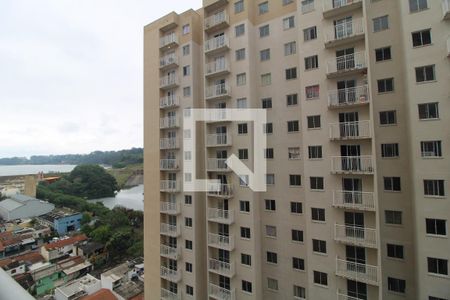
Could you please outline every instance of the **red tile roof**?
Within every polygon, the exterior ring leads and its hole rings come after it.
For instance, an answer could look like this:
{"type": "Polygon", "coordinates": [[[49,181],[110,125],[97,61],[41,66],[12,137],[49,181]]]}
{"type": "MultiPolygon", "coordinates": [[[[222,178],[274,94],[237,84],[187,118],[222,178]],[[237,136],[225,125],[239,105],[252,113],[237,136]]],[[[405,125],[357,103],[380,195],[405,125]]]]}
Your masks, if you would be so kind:
{"type": "Polygon", "coordinates": [[[52,250],[57,249],[79,242],[87,240],[87,236],[83,234],[81,235],[79,235],[68,238],[63,240],[59,240],[59,241],[43,245],[48,250],[52,250]]]}
{"type": "Polygon", "coordinates": [[[0,268],[2,268],[9,265],[14,262],[25,262],[33,264],[35,263],[44,261],[44,259],[40,253],[38,252],[31,252],[25,254],[14,257],[4,259],[0,260],[0,268]]]}
{"type": "Polygon", "coordinates": [[[117,300],[117,298],[110,290],[106,289],[102,289],[97,292],[93,294],[80,298],[80,300],[117,300]]]}
{"type": "Polygon", "coordinates": [[[144,300],[144,293],[142,293],[140,294],[135,296],[129,299],[130,300],[144,300]]]}

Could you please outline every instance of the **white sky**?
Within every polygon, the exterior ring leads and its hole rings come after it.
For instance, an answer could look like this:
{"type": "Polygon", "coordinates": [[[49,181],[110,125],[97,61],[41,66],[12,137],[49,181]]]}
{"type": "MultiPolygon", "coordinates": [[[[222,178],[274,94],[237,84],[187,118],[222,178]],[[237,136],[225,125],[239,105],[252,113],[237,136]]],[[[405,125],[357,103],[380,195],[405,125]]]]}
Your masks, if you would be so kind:
{"type": "Polygon", "coordinates": [[[87,153],[96,150],[116,150],[133,147],[143,147],[142,95],[143,26],[174,10],[179,13],[191,8],[197,9],[202,5],[200,0],[0,0],[0,157],[23,156],[43,154],[87,153]]]}

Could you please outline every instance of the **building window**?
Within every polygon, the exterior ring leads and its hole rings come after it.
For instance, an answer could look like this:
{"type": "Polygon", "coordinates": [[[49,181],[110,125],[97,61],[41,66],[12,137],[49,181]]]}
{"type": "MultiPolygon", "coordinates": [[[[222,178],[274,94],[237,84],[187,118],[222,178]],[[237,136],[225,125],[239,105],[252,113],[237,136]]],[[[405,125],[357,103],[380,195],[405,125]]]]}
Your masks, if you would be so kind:
{"type": "Polygon", "coordinates": [[[303,210],[302,209],[302,203],[300,202],[290,202],[290,207],[291,213],[300,214],[302,214],[303,210]]]}
{"type": "Polygon", "coordinates": [[[326,246],[326,241],[321,240],[313,239],[313,250],[314,252],[323,253],[327,253],[326,246]]]}
{"type": "Polygon", "coordinates": [[[439,117],[439,109],[438,102],[433,102],[435,103],[426,103],[420,104],[418,105],[419,119],[423,120],[428,119],[438,119],[439,117]]]}
{"type": "Polygon", "coordinates": [[[270,28],[269,25],[265,25],[260,27],[259,28],[260,38],[262,38],[268,36],[269,36],[270,32],[270,28]]]}
{"type": "Polygon", "coordinates": [[[246,281],[247,280],[242,280],[242,290],[248,293],[252,293],[252,282],[246,281]]]}
{"type": "Polygon", "coordinates": [[[442,157],[442,148],[441,141],[422,141],[421,144],[421,156],[424,157],[442,157]]]}
{"type": "Polygon", "coordinates": [[[387,79],[383,79],[377,80],[378,93],[394,92],[394,79],[392,78],[385,78],[387,79]]]}
{"type": "Polygon", "coordinates": [[[239,37],[245,34],[245,24],[241,24],[236,26],[235,27],[235,36],[238,37],[239,37]]]}
{"type": "Polygon", "coordinates": [[[241,123],[239,124],[238,125],[238,134],[247,134],[248,132],[248,128],[247,123],[241,123]]]}
{"type": "Polygon", "coordinates": [[[276,238],[277,234],[277,230],[276,226],[266,225],[265,228],[266,232],[266,236],[269,237],[276,238]]]}
{"type": "Polygon", "coordinates": [[[288,121],[287,124],[288,128],[288,132],[298,132],[299,130],[299,121],[295,120],[291,121],[288,121]]]}
{"type": "Polygon", "coordinates": [[[190,45],[186,45],[182,47],[182,50],[183,56],[186,56],[190,54],[190,45]]]}
{"type": "Polygon", "coordinates": [[[266,174],[266,185],[274,185],[275,183],[275,175],[273,174],[266,174]]]}
{"type": "Polygon", "coordinates": [[[314,221],[319,221],[324,222],[326,221],[325,216],[325,209],[319,208],[311,208],[311,213],[313,222],[314,221]]]}
{"type": "Polygon", "coordinates": [[[265,199],[265,209],[271,211],[275,211],[276,209],[276,201],[272,199],[265,199]]]}
{"type": "Polygon", "coordinates": [[[190,97],[191,95],[191,88],[189,87],[184,87],[183,90],[183,96],[186,97],[190,97]]]}
{"type": "Polygon", "coordinates": [[[300,148],[298,147],[289,147],[288,150],[288,159],[292,160],[296,160],[300,159],[300,148]]]}
{"type": "Polygon", "coordinates": [[[448,275],[448,260],[446,259],[435,258],[427,257],[428,271],[429,273],[443,275],[448,275]]]}
{"type": "Polygon", "coordinates": [[[267,278],[268,284],[268,289],[276,291],[278,291],[278,280],[271,278],[267,278]]]}
{"type": "Polygon", "coordinates": [[[441,197],[445,196],[444,189],[444,180],[437,180],[425,179],[424,181],[423,179],[424,189],[424,195],[427,196],[437,196],[441,197]]]}
{"type": "Polygon", "coordinates": [[[307,57],[304,58],[305,66],[305,70],[317,69],[318,67],[318,55],[315,55],[307,57]]]}
{"type": "Polygon", "coordinates": [[[185,204],[188,205],[192,205],[192,196],[190,195],[186,195],[184,196],[185,204]]]}
{"type": "Polygon", "coordinates": [[[248,201],[241,200],[239,201],[240,205],[240,212],[242,212],[249,213],[250,211],[250,202],[248,201]]]}
{"type": "Polygon", "coordinates": [[[402,212],[400,211],[385,210],[385,223],[388,224],[401,225],[402,223],[402,212]]]}
{"type": "Polygon", "coordinates": [[[266,86],[271,84],[271,73],[265,73],[267,74],[262,74],[261,77],[261,84],[262,86],[266,86]]]}
{"type": "Polygon", "coordinates": [[[306,290],[305,288],[300,286],[294,285],[293,288],[293,294],[295,298],[306,299],[306,290]]]}
{"type": "Polygon", "coordinates": [[[250,228],[246,227],[240,227],[240,234],[241,238],[250,239],[251,237],[251,235],[250,228]]]}
{"type": "Polygon", "coordinates": [[[272,98],[264,98],[262,99],[261,100],[262,104],[262,108],[265,109],[272,108],[272,98]]]}
{"type": "Polygon", "coordinates": [[[314,271],[313,274],[313,279],[315,284],[318,284],[326,286],[328,285],[327,282],[327,273],[316,271],[314,271]]]}
{"type": "Polygon", "coordinates": [[[270,60],[270,49],[265,49],[260,51],[260,59],[261,61],[265,61],[270,60]]]}
{"type": "Polygon", "coordinates": [[[387,245],[387,256],[393,258],[404,259],[404,248],[402,245],[388,244],[387,245]]]}
{"type": "Polygon", "coordinates": [[[429,295],[428,300],[447,300],[447,299],[436,297],[430,296],[429,295]]]}
{"type": "Polygon", "coordinates": [[[300,270],[304,270],[305,268],[304,263],[304,259],[303,259],[296,257],[292,257],[292,265],[293,269],[300,270]]]}
{"type": "Polygon", "coordinates": [[[183,76],[189,76],[190,74],[190,67],[188,64],[187,66],[183,66],[183,76]]]}
{"type": "Polygon", "coordinates": [[[380,125],[393,125],[397,123],[396,112],[397,111],[394,110],[390,111],[385,111],[379,112],[380,125]]]}
{"type": "Polygon", "coordinates": [[[314,0],[302,0],[301,3],[301,9],[303,14],[310,12],[314,10],[314,0]]]}
{"type": "Polygon", "coordinates": [[[274,149],[272,148],[268,148],[264,149],[264,158],[267,159],[273,159],[274,157],[274,149]]]}
{"type": "Polygon", "coordinates": [[[391,291],[399,293],[405,293],[406,286],[406,282],[405,280],[389,277],[388,278],[388,290],[391,291]]]}
{"type": "Polygon", "coordinates": [[[373,19],[373,31],[376,32],[377,32],[388,29],[389,27],[388,21],[388,17],[387,15],[385,16],[378,17],[373,19]]]}
{"type": "Polygon", "coordinates": [[[266,253],[266,258],[267,262],[275,264],[277,264],[277,253],[268,251],[266,253]]]}
{"type": "Polygon", "coordinates": [[[317,115],[313,116],[307,116],[307,123],[308,129],[317,129],[321,128],[321,119],[320,115],[317,115]]]}
{"type": "Polygon", "coordinates": [[[249,266],[251,266],[251,255],[247,254],[241,253],[241,264],[249,266]]]}
{"type": "Polygon", "coordinates": [[[284,6],[294,2],[294,0],[282,0],[283,7],[284,6]]]}
{"type": "Polygon", "coordinates": [[[191,250],[193,249],[193,242],[190,240],[185,240],[185,248],[191,250]]]}
{"type": "Polygon", "coordinates": [[[290,42],[289,42],[285,44],[284,45],[284,55],[287,56],[291,55],[296,54],[296,42],[294,41],[290,42]]]}
{"type": "Polygon", "coordinates": [[[182,30],[182,34],[184,35],[189,33],[190,31],[190,25],[188,24],[184,25],[183,24],[182,30]]]}
{"type": "Polygon", "coordinates": [[[244,11],[244,2],[243,0],[239,0],[234,3],[234,10],[235,14],[237,14],[243,11],[244,11]]]}
{"type": "Polygon", "coordinates": [[[427,1],[428,0],[409,0],[409,4],[410,12],[417,12],[428,8],[427,1]]]}
{"type": "Polygon", "coordinates": [[[186,285],[186,294],[193,296],[194,294],[194,288],[192,286],[186,285]]]}
{"type": "Polygon", "coordinates": [[[399,148],[398,143],[391,143],[389,144],[381,144],[381,156],[384,158],[391,158],[398,157],[399,155],[399,148]]]}
{"type": "Polygon", "coordinates": [[[295,27],[295,20],[294,16],[289,16],[291,17],[284,18],[283,21],[283,29],[286,30],[290,29],[295,27]]]}
{"type": "Polygon", "coordinates": [[[185,268],[187,272],[192,273],[193,267],[192,263],[186,262],[185,264],[185,268]]]}
{"type": "Polygon", "coordinates": [[[390,60],[391,58],[391,47],[385,47],[381,48],[375,49],[375,54],[376,60],[377,62],[381,61],[390,60]]]}
{"type": "Polygon", "coordinates": [[[291,232],[292,241],[299,242],[303,242],[304,240],[303,231],[299,230],[292,229],[291,232]]]}
{"type": "Polygon", "coordinates": [[[247,175],[241,175],[237,176],[239,177],[239,185],[242,187],[248,187],[249,180],[249,176],[247,175]]]}
{"type": "Polygon", "coordinates": [[[310,27],[303,30],[304,40],[305,42],[308,41],[312,40],[317,39],[317,27],[315,26],[311,27],[310,27]]]}
{"type": "Polygon", "coordinates": [[[301,175],[295,174],[290,174],[289,177],[289,185],[292,186],[301,186],[301,175]]]}
{"type": "Polygon", "coordinates": [[[311,190],[324,190],[324,178],[322,177],[310,177],[310,186],[311,190]]]}
{"type": "Polygon", "coordinates": [[[258,6],[260,16],[261,15],[267,13],[269,10],[269,4],[267,0],[266,2],[260,3],[258,6]]]}
{"type": "Polygon", "coordinates": [[[428,219],[428,218],[424,221],[426,221],[426,232],[427,234],[436,235],[446,236],[446,220],[440,219],[428,219]]]}
{"type": "Polygon", "coordinates": [[[238,108],[242,109],[247,108],[247,99],[245,98],[240,98],[236,100],[236,104],[237,108],[238,108]]]}
{"type": "Polygon", "coordinates": [[[434,81],[435,79],[435,65],[430,65],[426,66],[423,66],[415,68],[416,80],[417,83],[422,82],[430,81],[434,81]]]}
{"type": "Polygon", "coordinates": [[[188,217],[185,217],[185,226],[188,227],[192,227],[193,223],[192,218],[188,217]]]}
{"type": "Polygon", "coordinates": [[[285,70],[285,74],[286,80],[296,79],[297,77],[297,68],[295,67],[291,68],[289,68],[285,70]]]}
{"type": "Polygon", "coordinates": [[[431,43],[431,30],[429,29],[425,29],[427,30],[423,30],[415,32],[412,33],[412,39],[413,47],[418,47],[428,45],[432,44],[431,43]]]}
{"type": "Polygon", "coordinates": [[[308,146],[308,153],[309,159],[322,159],[322,146],[318,145],[314,146],[308,146]]]}
{"type": "Polygon", "coordinates": [[[243,160],[247,160],[248,158],[248,149],[238,149],[238,153],[239,159],[243,160]]]}
{"type": "Polygon", "coordinates": [[[291,94],[286,96],[287,106],[291,106],[299,104],[298,103],[298,95],[296,94],[291,94]]]}
{"type": "Polygon", "coordinates": [[[401,182],[400,177],[383,177],[384,181],[384,190],[387,191],[401,191],[401,182]]]}
{"type": "Polygon", "coordinates": [[[237,86],[242,86],[246,84],[246,73],[241,73],[236,75],[236,82],[237,86]]]}
{"type": "Polygon", "coordinates": [[[305,89],[306,99],[309,100],[319,98],[319,85],[311,85],[313,86],[309,86],[305,87],[305,89]]]}
{"type": "Polygon", "coordinates": [[[236,58],[236,61],[245,60],[246,56],[246,53],[245,48],[241,48],[241,49],[236,50],[235,54],[236,58]]]}
{"type": "Polygon", "coordinates": [[[271,123],[265,123],[267,124],[263,124],[263,133],[268,134],[272,134],[273,132],[273,124],[271,123]]]}

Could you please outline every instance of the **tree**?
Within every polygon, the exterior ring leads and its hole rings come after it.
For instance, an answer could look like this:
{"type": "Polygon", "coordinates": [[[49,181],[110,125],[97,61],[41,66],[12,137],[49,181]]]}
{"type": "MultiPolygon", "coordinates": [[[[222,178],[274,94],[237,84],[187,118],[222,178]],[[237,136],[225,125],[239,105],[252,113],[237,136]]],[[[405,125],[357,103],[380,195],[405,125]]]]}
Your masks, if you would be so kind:
{"type": "Polygon", "coordinates": [[[112,232],[109,226],[107,225],[103,225],[95,229],[91,232],[90,237],[94,240],[101,243],[105,243],[108,242],[112,234],[112,232]]]}
{"type": "Polygon", "coordinates": [[[91,215],[87,213],[83,213],[81,221],[81,225],[89,224],[90,223],[92,219],[91,215]]]}

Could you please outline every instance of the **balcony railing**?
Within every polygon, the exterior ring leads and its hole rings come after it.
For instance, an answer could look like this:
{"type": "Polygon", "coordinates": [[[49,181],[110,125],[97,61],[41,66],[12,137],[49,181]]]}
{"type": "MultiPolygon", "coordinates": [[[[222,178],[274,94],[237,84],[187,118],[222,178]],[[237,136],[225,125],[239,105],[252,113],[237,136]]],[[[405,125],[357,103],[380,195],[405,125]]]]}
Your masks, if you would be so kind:
{"type": "Polygon", "coordinates": [[[181,250],[180,248],[170,247],[171,246],[161,244],[160,247],[160,255],[164,257],[170,258],[174,260],[176,260],[180,258],[181,254],[181,250]]]}
{"type": "Polygon", "coordinates": [[[175,170],[179,168],[179,164],[177,159],[160,159],[160,170],[175,170]]]}
{"type": "Polygon", "coordinates": [[[175,33],[171,33],[171,34],[166,35],[160,38],[160,48],[162,48],[168,46],[172,44],[177,44],[178,42],[178,41],[177,37],[175,33]]]}
{"type": "Polygon", "coordinates": [[[161,150],[168,149],[175,149],[180,147],[179,143],[177,138],[161,138],[160,141],[160,148],[161,150]]]}
{"type": "Polygon", "coordinates": [[[369,94],[367,85],[362,85],[364,86],[359,86],[351,88],[339,89],[340,90],[329,91],[328,98],[329,103],[329,107],[340,107],[354,105],[365,104],[369,103],[369,94]]]}
{"type": "Polygon", "coordinates": [[[223,35],[221,36],[215,37],[206,41],[204,47],[204,49],[205,53],[214,52],[219,50],[224,49],[229,47],[229,41],[227,37],[228,36],[223,35]]]}
{"type": "Polygon", "coordinates": [[[357,210],[364,210],[375,211],[375,202],[373,192],[349,191],[344,191],[335,190],[333,193],[333,204],[335,207],[339,207],[357,210]]]}
{"type": "Polygon", "coordinates": [[[160,276],[165,279],[174,282],[179,282],[181,279],[181,271],[179,270],[173,270],[169,268],[162,266],[161,265],[160,272],[160,276]]]}
{"type": "MultiPolygon", "coordinates": [[[[337,300],[361,300],[361,298],[359,298],[353,297],[348,295],[348,292],[342,291],[343,290],[338,290],[337,293],[337,300]]],[[[367,299],[367,294],[366,297],[363,299],[367,299]]]]}
{"type": "Polygon", "coordinates": [[[209,297],[218,300],[235,300],[235,289],[226,289],[214,284],[210,283],[209,284],[209,289],[208,287],[209,293],[209,297]]]}
{"type": "Polygon", "coordinates": [[[219,158],[208,158],[207,165],[207,170],[210,171],[216,172],[231,171],[226,163],[226,161],[228,159],[223,158],[217,159],[219,158]]]}
{"type": "Polygon", "coordinates": [[[323,4],[323,8],[324,16],[334,15],[336,13],[340,10],[348,8],[351,6],[360,7],[362,6],[362,0],[325,0],[323,4]]]}
{"type": "Polygon", "coordinates": [[[335,240],[338,241],[354,245],[366,247],[377,247],[376,229],[354,226],[349,226],[345,225],[335,224],[335,240]]]}
{"type": "Polygon", "coordinates": [[[208,99],[220,98],[225,97],[229,97],[231,92],[231,91],[230,87],[226,84],[217,84],[219,85],[214,85],[206,87],[205,92],[205,98],[208,99]]]}
{"type": "Polygon", "coordinates": [[[179,118],[175,117],[171,116],[173,117],[168,117],[160,118],[160,129],[171,128],[179,127],[179,118]]]}
{"type": "Polygon", "coordinates": [[[331,169],[333,173],[356,174],[374,174],[374,164],[372,156],[334,156],[336,157],[331,157],[332,163],[331,169]]]}
{"type": "Polygon", "coordinates": [[[164,235],[175,237],[180,235],[180,227],[176,225],[173,225],[165,223],[161,223],[160,226],[160,233],[164,235]]]}
{"type": "Polygon", "coordinates": [[[173,96],[168,96],[160,98],[160,108],[162,109],[175,107],[179,106],[180,100],[179,102],[179,97],[173,96]]]}
{"type": "Polygon", "coordinates": [[[226,210],[214,208],[208,208],[208,220],[220,223],[231,224],[234,222],[234,211],[232,210],[226,210]]]}
{"type": "Polygon", "coordinates": [[[328,30],[325,36],[325,43],[331,43],[335,42],[340,41],[358,36],[362,36],[365,32],[365,29],[363,19],[354,19],[349,21],[333,26],[328,30]]]}
{"type": "Polygon", "coordinates": [[[225,10],[220,12],[216,13],[215,14],[211,16],[206,18],[204,22],[205,28],[206,30],[211,29],[219,25],[229,24],[229,17],[225,10]]]}
{"type": "Polygon", "coordinates": [[[230,70],[228,62],[225,60],[217,62],[211,62],[206,64],[206,75],[210,75],[221,74],[229,71],[230,70]]]}
{"type": "Polygon", "coordinates": [[[348,122],[342,122],[338,123],[330,124],[330,139],[364,139],[372,137],[371,136],[370,123],[367,119],[366,121],[348,122]]]}
{"type": "Polygon", "coordinates": [[[230,277],[234,276],[235,273],[234,268],[234,263],[230,263],[211,258],[209,260],[209,271],[225,276],[230,277]]]}
{"type": "Polygon", "coordinates": [[[231,184],[209,183],[208,186],[208,190],[207,192],[208,196],[221,197],[225,198],[229,198],[233,196],[233,187],[231,184]]]}
{"type": "Polygon", "coordinates": [[[180,189],[180,185],[178,181],[174,180],[161,180],[160,185],[160,191],[165,192],[178,192],[180,189]]]}
{"type": "Polygon", "coordinates": [[[212,233],[208,233],[208,245],[212,247],[224,249],[230,251],[234,249],[234,239],[233,235],[226,236],[212,233]]]}
{"type": "Polygon", "coordinates": [[[223,146],[227,146],[231,145],[231,136],[225,133],[221,134],[208,134],[207,137],[207,146],[212,147],[223,146]]]}
{"type": "Polygon", "coordinates": [[[181,300],[181,296],[169,290],[162,288],[161,289],[161,299],[164,300],[181,300]]]}
{"type": "Polygon", "coordinates": [[[450,0],[442,0],[443,17],[445,19],[450,19],[450,0]]]}
{"type": "Polygon", "coordinates": [[[161,58],[160,59],[160,68],[164,68],[169,66],[172,65],[178,65],[178,56],[172,53],[172,54],[167,55],[161,58]]]}
{"type": "Polygon", "coordinates": [[[181,211],[181,206],[179,202],[169,202],[163,201],[165,202],[160,202],[160,211],[161,213],[172,214],[179,214],[181,211]]]}
{"type": "Polygon", "coordinates": [[[370,265],[358,263],[350,261],[337,258],[336,261],[336,275],[344,277],[353,280],[373,285],[378,285],[379,281],[378,271],[378,267],[370,265]]]}
{"type": "Polygon", "coordinates": [[[178,78],[176,75],[172,75],[168,76],[167,75],[161,78],[160,79],[160,88],[168,88],[176,86],[180,83],[178,83],[178,78]]]}
{"type": "Polygon", "coordinates": [[[334,73],[349,72],[349,71],[360,70],[367,68],[366,60],[366,56],[364,52],[359,52],[351,54],[336,57],[335,59],[328,61],[327,68],[327,73],[329,76],[334,73]]]}

